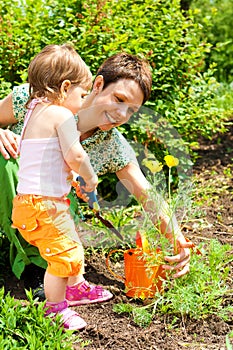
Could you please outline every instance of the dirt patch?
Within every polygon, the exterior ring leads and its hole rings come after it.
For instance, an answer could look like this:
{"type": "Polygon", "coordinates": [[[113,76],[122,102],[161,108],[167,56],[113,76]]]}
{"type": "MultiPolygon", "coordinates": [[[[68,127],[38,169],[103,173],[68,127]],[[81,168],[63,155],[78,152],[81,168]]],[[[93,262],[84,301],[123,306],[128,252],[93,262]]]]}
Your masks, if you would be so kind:
{"type": "MultiPolygon", "coordinates": [[[[85,348],[89,350],[106,349],[124,350],[129,349],[172,350],[188,349],[197,350],[226,350],[226,335],[233,330],[233,321],[225,322],[216,315],[196,321],[189,319],[178,318],[174,324],[173,316],[168,315],[162,316],[155,315],[150,326],[146,328],[139,328],[127,314],[116,314],[113,310],[113,305],[120,302],[129,301],[123,292],[124,288],[123,283],[116,280],[108,271],[105,264],[105,257],[98,255],[92,255],[87,258],[86,277],[89,282],[101,284],[113,292],[114,297],[110,302],[81,306],[76,309],[83,318],[87,321],[88,325],[80,334],[84,341],[90,341],[85,348]]],[[[222,243],[230,243],[233,247],[233,197],[232,176],[233,142],[233,126],[226,135],[218,135],[211,141],[202,139],[198,158],[193,169],[196,183],[205,183],[205,193],[199,193],[202,215],[202,225],[192,221],[185,226],[186,234],[196,243],[216,238],[222,243]],[[210,202],[204,200],[207,192],[212,195],[210,202]]],[[[5,289],[17,298],[25,298],[24,288],[35,288],[41,280],[43,272],[34,267],[29,267],[22,280],[18,281],[13,275],[6,279],[5,289]]],[[[74,349],[80,349],[80,345],[74,344],[74,349]]]]}

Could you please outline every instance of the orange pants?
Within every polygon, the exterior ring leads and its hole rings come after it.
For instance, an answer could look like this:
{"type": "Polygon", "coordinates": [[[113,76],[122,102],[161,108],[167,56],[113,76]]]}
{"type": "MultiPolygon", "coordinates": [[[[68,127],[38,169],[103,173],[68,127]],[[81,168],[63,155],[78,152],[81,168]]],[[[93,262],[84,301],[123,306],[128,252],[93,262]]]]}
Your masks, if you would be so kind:
{"type": "Polygon", "coordinates": [[[48,265],[47,271],[51,274],[56,276],[63,277],[75,276],[84,273],[84,252],[83,247],[78,236],[74,222],[70,214],[68,202],[66,198],[62,198],[46,197],[38,195],[17,195],[13,201],[12,221],[13,221],[12,227],[17,228],[26,241],[38,248],[41,256],[47,261],[48,265]]]}

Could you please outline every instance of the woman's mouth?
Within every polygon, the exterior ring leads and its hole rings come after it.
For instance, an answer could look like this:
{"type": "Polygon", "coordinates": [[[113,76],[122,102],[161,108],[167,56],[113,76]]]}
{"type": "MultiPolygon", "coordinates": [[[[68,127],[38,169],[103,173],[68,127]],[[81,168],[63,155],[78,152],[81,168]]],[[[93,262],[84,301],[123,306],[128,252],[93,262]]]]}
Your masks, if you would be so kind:
{"type": "Polygon", "coordinates": [[[116,120],[111,117],[107,112],[105,112],[105,116],[107,119],[111,124],[115,124],[116,122],[116,120]]]}

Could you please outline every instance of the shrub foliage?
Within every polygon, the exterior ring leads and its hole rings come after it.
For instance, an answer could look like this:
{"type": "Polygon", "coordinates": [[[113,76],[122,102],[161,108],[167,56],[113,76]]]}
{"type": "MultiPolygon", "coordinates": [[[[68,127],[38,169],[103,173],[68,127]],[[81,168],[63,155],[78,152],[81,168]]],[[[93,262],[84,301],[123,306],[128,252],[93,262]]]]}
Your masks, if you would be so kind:
{"type": "MultiPolygon", "coordinates": [[[[0,11],[1,15],[0,28],[1,33],[0,44],[0,53],[1,57],[0,68],[0,97],[7,95],[13,86],[27,81],[27,68],[30,61],[45,45],[54,43],[59,44],[66,42],[71,42],[90,67],[94,75],[100,65],[106,58],[119,51],[124,51],[144,57],[150,62],[153,76],[153,87],[150,100],[146,104],[146,110],[141,111],[128,125],[121,127],[121,131],[130,139],[153,153],[161,161],[167,152],[179,157],[181,166],[190,166],[187,161],[186,150],[193,142],[197,142],[200,134],[209,137],[214,133],[225,130],[226,126],[227,115],[223,111],[216,107],[215,101],[218,84],[214,77],[215,69],[213,64],[206,65],[206,56],[210,51],[211,46],[203,36],[203,26],[193,17],[195,12],[183,12],[179,0],[126,0],[122,1],[112,0],[88,0],[84,1],[76,0],[36,0],[0,0],[0,11]],[[182,157],[169,151],[176,148],[180,150],[182,157]],[[182,143],[178,137],[173,138],[175,129],[176,135],[181,135],[182,143]]],[[[113,177],[107,179],[113,184],[113,177]]],[[[138,152],[144,155],[141,148],[138,152]]],[[[105,190],[103,181],[102,191],[105,190]]],[[[106,190],[109,194],[109,185],[106,190]]]]}
{"type": "Polygon", "coordinates": [[[2,97],[9,91],[8,81],[13,85],[25,82],[28,63],[37,52],[47,44],[54,43],[72,42],[77,50],[83,57],[94,73],[103,61],[112,54],[122,50],[145,57],[149,60],[153,73],[153,89],[150,101],[147,106],[167,119],[187,141],[195,141],[200,133],[209,137],[213,132],[224,131],[224,116],[215,107],[213,100],[217,85],[213,76],[215,71],[211,65],[205,70],[205,58],[211,47],[202,37],[202,27],[194,21],[192,15],[184,14],[180,7],[180,0],[127,0],[123,1],[109,0],[80,1],[74,0],[58,0],[18,1],[0,0],[0,7],[2,18],[0,23],[1,37],[0,51],[2,59],[0,67],[0,79],[3,84],[0,90],[2,97]]]}

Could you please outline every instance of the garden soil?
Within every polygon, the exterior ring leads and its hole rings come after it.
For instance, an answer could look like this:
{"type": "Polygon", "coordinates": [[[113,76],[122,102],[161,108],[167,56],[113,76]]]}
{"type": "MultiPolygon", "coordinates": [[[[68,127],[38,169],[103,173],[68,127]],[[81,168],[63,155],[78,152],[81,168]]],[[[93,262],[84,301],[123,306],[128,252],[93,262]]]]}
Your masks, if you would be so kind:
{"type": "MultiPolygon", "coordinates": [[[[130,302],[124,293],[124,285],[110,274],[106,267],[104,255],[93,254],[87,257],[86,278],[89,282],[99,284],[112,291],[114,298],[108,302],[83,306],[75,308],[88,324],[85,330],[79,332],[82,339],[90,343],[84,349],[93,350],[113,349],[118,350],[134,350],[138,349],[147,350],[180,350],[184,349],[197,350],[226,350],[226,335],[233,331],[233,320],[223,322],[217,315],[198,320],[178,317],[174,323],[174,316],[168,315],[163,316],[155,315],[150,326],[143,328],[137,326],[128,314],[118,314],[113,311],[113,305],[122,302],[130,302]]],[[[233,245],[233,187],[231,175],[233,167],[232,163],[233,155],[233,126],[227,134],[215,136],[212,140],[201,139],[198,151],[199,156],[193,168],[194,177],[197,184],[205,184],[205,190],[211,189],[211,199],[208,204],[208,198],[203,201],[202,209],[206,215],[200,220],[192,221],[184,226],[184,234],[197,244],[204,241],[206,245],[212,238],[217,239],[223,244],[227,243],[233,245]]],[[[37,271],[36,267],[29,267],[22,280],[18,281],[13,275],[6,279],[5,287],[15,298],[24,299],[25,295],[24,288],[33,288],[38,285],[42,277],[41,271],[37,271]]],[[[201,202],[207,193],[199,193],[198,197],[201,202]]],[[[80,344],[74,342],[74,349],[81,349],[80,344]]],[[[232,295],[228,297],[228,304],[233,304],[232,295]]],[[[233,287],[233,274],[231,265],[231,282],[233,287]]]]}

